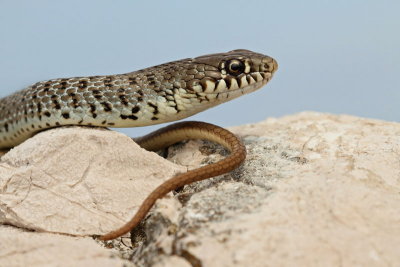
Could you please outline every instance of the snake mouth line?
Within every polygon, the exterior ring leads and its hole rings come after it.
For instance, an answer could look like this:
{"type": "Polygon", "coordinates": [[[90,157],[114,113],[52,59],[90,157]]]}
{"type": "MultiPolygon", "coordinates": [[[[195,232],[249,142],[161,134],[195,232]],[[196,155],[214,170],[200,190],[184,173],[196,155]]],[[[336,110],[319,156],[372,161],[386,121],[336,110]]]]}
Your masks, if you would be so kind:
{"type": "Polygon", "coordinates": [[[207,96],[222,95],[220,94],[224,95],[232,93],[242,92],[242,94],[249,93],[254,91],[262,87],[268,83],[271,80],[272,76],[273,75],[269,75],[264,77],[264,79],[260,81],[255,81],[257,82],[248,85],[244,87],[240,88],[233,89],[225,88],[225,91],[217,92],[204,92],[200,93],[203,94],[207,96]]]}

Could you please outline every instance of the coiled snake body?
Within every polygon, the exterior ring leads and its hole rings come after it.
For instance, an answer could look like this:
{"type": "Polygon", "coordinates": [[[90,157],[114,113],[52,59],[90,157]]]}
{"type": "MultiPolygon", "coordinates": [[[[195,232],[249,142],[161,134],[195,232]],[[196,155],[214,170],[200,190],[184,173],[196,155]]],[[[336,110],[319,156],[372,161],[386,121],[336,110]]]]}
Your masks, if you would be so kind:
{"type": "MultiPolygon", "coordinates": [[[[40,82],[4,98],[0,99],[0,149],[6,149],[17,145],[38,132],[50,128],[67,125],[97,126],[104,127],[133,127],[150,125],[179,120],[247,93],[257,90],[267,83],[277,69],[277,62],[270,57],[257,53],[241,49],[228,52],[208,55],[176,61],[124,74],[102,76],[63,78],[40,82]]],[[[220,127],[202,122],[182,122],[168,126],[141,138],[135,139],[141,146],[149,150],[157,150],[185,139],[207,139],[219,143],[231,151],[230,156],[219,162],[175,176],[154,190],[143,203],[132,220],[119,229],[101,237],[102,240],[113,239],[129,231],[142,220],[158,198],[183,185],[228,172],[236,168],[244,161],[246,153],[245,147],[235,135],[220,127]]]]}

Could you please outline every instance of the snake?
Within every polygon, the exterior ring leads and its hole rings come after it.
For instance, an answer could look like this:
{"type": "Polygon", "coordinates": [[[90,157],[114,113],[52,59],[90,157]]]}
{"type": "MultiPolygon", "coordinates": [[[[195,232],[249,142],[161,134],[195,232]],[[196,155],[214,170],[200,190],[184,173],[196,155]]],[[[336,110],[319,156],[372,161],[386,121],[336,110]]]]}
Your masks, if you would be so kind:
{"type": "MultiPolygon", "coordinates": [[[[135,127],[152,125],[180,120],[263,87],[272,77],[278,66],[277,61],[267,55],[243,49],[238,49],[227,52],[211,54],[171,62],[123,74],[104,75],[84,77],[61,78],[38,82],[22,90],[0,99],[0,149],[9,149],[18,145],[39,132],[56,127],[75,125],[118,128],[123,127],[135,127]]],[[[186,139],[201,139],[213,141],[225,147],[230,153],[227,157],[217,162],[183,173],[177,174],[154,189],[142,203],[134,216],[123,226],[99,237],[100,240],[111,240],[127,233],[136,227],[146,216],[157,200],[174,190],[188,184],[230,172],[240,166],[246,158],[246,148],[238,137],[226,129],[209,123],[192,121],[184,121],[167,126],[145,136],[132,139],[142,147],[151,151],[156,151],[186,139]]],[[[243,107],[239,112],[246,112],[243,107]]]]}

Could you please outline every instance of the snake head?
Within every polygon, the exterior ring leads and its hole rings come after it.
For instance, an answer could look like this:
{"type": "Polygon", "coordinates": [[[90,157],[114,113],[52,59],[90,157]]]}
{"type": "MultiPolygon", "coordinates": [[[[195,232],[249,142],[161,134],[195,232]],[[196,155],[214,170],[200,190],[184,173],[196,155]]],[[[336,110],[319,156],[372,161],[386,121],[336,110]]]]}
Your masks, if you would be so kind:
{"type": "Polygon", "coordinates": [[[272,58],[265,55],[242,49],[238,49],[225,53],[212,54],[199,57],[193,59],[192,63],[198,65],[196,69],[200,72],[204,68],[204,76],[201,80],[195,79],[191,82],[198,82],[202,87],[203,92],[216,93],[230,92],[234,90],[243,90],[243,92],[248,93],[246,91],[250,85],[258,84],[257,89],[263,86],[271,79],[273,74],[278,68],[277,62],[272,58]],[[211,81],[215,86],[210,86],[208,89],[206,85],[207,81],[211,81]]]}
{"type": "Polygon", "coordinates": [[[174,70],[175,77],[174,82],[174,104],[180,118],[189,116],[201,111],[228,101],[261,88],[271,79],[274,73],[278,68],[277,62],[271,57],[258,53],[243,49],[239,49],[224,53],[211,54],[189,59],[179,61],[175,63],[181,67],[174,70]]]}

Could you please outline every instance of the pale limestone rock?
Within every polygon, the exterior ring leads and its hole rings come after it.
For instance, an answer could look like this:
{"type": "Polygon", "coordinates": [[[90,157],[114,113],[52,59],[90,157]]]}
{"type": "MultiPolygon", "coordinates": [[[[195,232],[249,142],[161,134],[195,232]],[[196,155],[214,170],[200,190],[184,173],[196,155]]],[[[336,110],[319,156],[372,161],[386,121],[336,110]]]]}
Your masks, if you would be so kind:
{"type": "Polygon", "coordinates": [[[7,226],[2,226],[0,229],[1,242],[0,243],[0,266],[14,267],[21,266],[55,266],[64,267],[74,266],[78,267],[97,266],[101,267],[112,266],[134,266],[128,262],[119,258],[111,251],[105,248],[100,247],[95,241],[90,238],[74,238],[55,234],[27,232],[7,226]]]}
{"type": "MultiPolygon", "coordinates": [[[[278,119],[271,119],[255,124],[236,127],[232,130],[242,137],[248,149],[248,156],[243,166],[229,174],[190,185],[173,198],[166,198],[158,202],[143,226],[147,238],[143,243],[136,232],[133,237],[138,247],[132,251],[132,261],[139,266],[361,266],[400,266],[400,124],[353,117],[306,112],[278,119]]],[[[0,200],[18,210],[20,203],[12,198],[15,194],[21,203],[25,203],[33,184],[48,193],[58,189],[57,196],[71,185],[57,187],[59,178],[71,181],[70,173],[78,172],[77,177],[87,177],[81,173],[89,166],[98,168],[113,180],[96,194],[86,189],[74,195],[76,201],[65,206],[77,206],[87,198],[98,197],[95,202],[105,204],[104,196],[116,202],[109,210],[126,214],[133,211],[137,207],[118,199],[142,193],[136,187],[127,189],[126,175],[121,175],[120,171],[132,174],[131,165],[137,166],[136,171],[145,167],[162,174],[172,165],[170,175],[161,175],[162,179],[171,177],[177,167],[152,154],[160,161],[149,166],[144,163],[142,154],[128,155],[126,151],[136,150],[128,147],[132,142],[126,137],[100,139],[96,138],[82,139],[80,134],[74,137],[78,141],[72,146],[83,147],[80,152],[64,151],[62,146],[53,148],[53,154],[44,155],[43,143],[29,145],[10,163],[11,152],[4,157],[0,166],[0,181],[6,178],[7,186],[1,186],[9,193],[0,195],[0,200]],[[93,154],[89,160],[81,158],[81,152],[100,146],[103,152],[117,145],[122,141],[121,152],[111,152],[111,157],[99,158],[93,154]],[[51,177],[39,174],[33,177],[46,177],[45,181],[32,180],[30,175],[38,172],[28,171],[39,163],[50,161],[52,157],[57,158],[44,166],[54,172],[51,177]],[[67,161],[71,153],[77,157],[76,166],[72,171],[67,161]],[[110,183],[121,191],[108,192],[110,183]],[[118,165],[120,169],[108,172],[108,167],[118,165]],[[87,145],[94,140],[97,145],[87,145]]],[[[226,151],[211,143],[190,141],[185,146],[179,145],[170,149],[171,159],[190,168],[216,161],[226,155],[226,151]]],[[[94,228],[102,228],[105,223],[97,223],[100,218],[94,217],[90,223],[81,223],[80,209],[76,215],[55,216],[53,222],[60,217],[64,221],[73,217],[68,223],[73,227],[92,224],[94,228]]],[[[48,200],[43,208],[34,206],[37,218],[45,217],[49,207],[48,200]]],[[[118,224],[131,214],[118,216],[118,224]]],[[[77,180],[72,180],[71,184],[80,184],[77,180]]],[[[36,229],[30,223],[24,226],[36,229]]],[[[48,135],[53,135],[58,136],[51,130],[48,135]]],[[[1,203],[1,211],[7,211],[1,203]]],[[[112,132],[95,130],[107,134],[112,132]]],[[[77,242],[81,239],[70,238],[77,242]]],[[[31,200],[27,203],[38,203],[31,200]]],[[[49,197],[46,193],[42,198],[49,197]]]]}
{"type": "Polygon", "coordinates": [[[190,267],[194,266],[192,265],[187,261],[184,259],[180,257],[175,256],[171,256],[167,258],[166,258],[164,262],[159,262],[155,264],[154,265],[153,267],[171,266],[176,267],[190,267]]]}
{"type": "Polygon", "coordinates": [[[132,217],[143,200],[155,187],[178,172],[185,172],[186,168],[181,167],[169,162],[152,152],[148,152],[142,149],[127,136],[113,131],[75,127],[60,128],[42,132],[18,146],[1,158],[0,166],[0,222],[38,231],[84,235],[103,234],[120,226],[132,217]]]}
{"type": "Polygon", "coordinates": [[[148,242],[136,252],[134,260],[140,265],[144,262],[162,263],[172,255],[179,255],[195,266],[293,266],[400,266],[400,124],[345,116],[338,116],[315,113],[302,113],[278,119],[269,119],[260,123],[232,128],[236,133],[243,136],[248,150],[248,157],[243,167],[228,175],[194,184],[186,188],[181,194],[194,194],[184,204],[179,221],[170,220],[177,228],[173,235],[164,230],[172,227],[152,218],[148,219],[148,242]]]}

